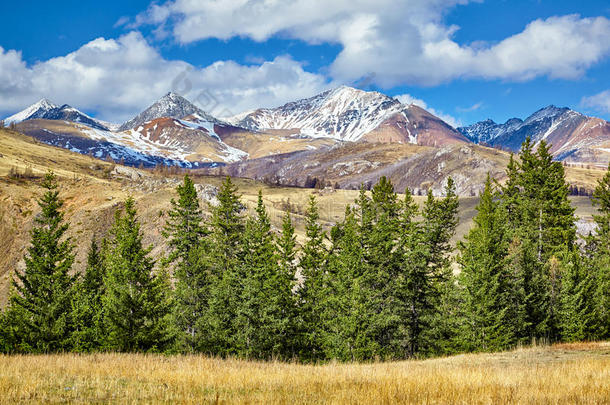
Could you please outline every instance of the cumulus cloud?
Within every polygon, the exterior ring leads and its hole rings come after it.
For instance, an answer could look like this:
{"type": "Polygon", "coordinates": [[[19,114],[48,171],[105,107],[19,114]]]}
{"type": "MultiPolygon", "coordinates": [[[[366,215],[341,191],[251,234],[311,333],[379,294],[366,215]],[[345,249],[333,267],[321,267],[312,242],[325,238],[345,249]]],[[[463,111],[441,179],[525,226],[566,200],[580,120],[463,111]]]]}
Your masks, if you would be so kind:
{"type": "Polygon", "coordinates": [[[591,108],[598,111],[610,114],[610,90],[606,90],[604,91],[592,96],[584,97],[581,102],[582,105],[587,108],[591,108]]]}
{"type": "Polygon", "coordinates": [[[446,25],[442,19],[447,10],[470,0],[333,0],[290,0],[278,1],[256,0],[174,0],[160,5],[155,3],[145,12],[136,17],[134,25],[152,24],[170,32],[182,44],[208,38],[226,39],[238,36],[264,41],[273,36],[296,38],[312,43],[336,43],[342,45],[342,50],[329,68],[335,80],[352,81],[375,72],[376,84],[389,87],[402,84],[421,85],[433,85],[458,78],[478,78],[522,81],[541,76],[568,79],[578,78],[593,64],[610,54],[610,20],[604,17],[588,18],[572,15],[538,19],[531,22],[520,32],[494,44],[488,44],[478,41],[471,44],[459,44],[452,38],[459,27],[446,25]]]}
{"type": "Polygon", "coordinates": [[[463,126],[461,120],[457,119],[452,116],[439,111],[434,108],[429,106],[424,100],[416,98],[408,94],[402,94],[393,97],[398,100],[402,103],[408,105],[413,104],[426,110],[432,114],[440,118],[447,123],[453,127],[456,128],[463,126]]]}
{"type": "Polygon", "coordinates": [[[46,96],[57,104],[67,103],[85,110],[97,112],[99,118],[117,121],[126,120],[169,91],[175,91],[192,100],[214,115],[227,115],[262,106],[275,106],[302,97],[306,97],[329,88],[331,84],[322,76],[305,71],[299,62],[287,56],[279,56],[272,60],[250,65],[241,65],[232,61],[219,61],[203,68],[197,68],[183,61],[171,61],[163,58],[139,33],[134,31],[115,39],[98,38],[65,56],[54,58],[28,66],[17,51],[0,49],[0,110],[10,114],[46,96]]]}

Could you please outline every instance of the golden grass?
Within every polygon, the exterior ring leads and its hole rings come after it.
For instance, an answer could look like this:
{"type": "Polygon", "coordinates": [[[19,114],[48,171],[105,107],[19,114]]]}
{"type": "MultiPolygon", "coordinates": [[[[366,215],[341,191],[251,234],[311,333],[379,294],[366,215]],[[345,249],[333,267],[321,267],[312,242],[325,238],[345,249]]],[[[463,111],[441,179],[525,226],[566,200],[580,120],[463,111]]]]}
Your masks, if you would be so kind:
{"type": "Polygon", "coordinates": [[[117,354],[22,356],[0,356],[0,403],[32,402],[209,403],[341,403],[383,404],[406,403],[438,404],[457,403],[500,404],[506,403],[527,404],[610,404],[610,343],[588,343],[523,349],[497,354],[472,354],[432,360],[366,364],[301,365],[276,362],[251,362],[231,359],[225,360],[194,356],[167,357],[154,355],[117,354]]]}

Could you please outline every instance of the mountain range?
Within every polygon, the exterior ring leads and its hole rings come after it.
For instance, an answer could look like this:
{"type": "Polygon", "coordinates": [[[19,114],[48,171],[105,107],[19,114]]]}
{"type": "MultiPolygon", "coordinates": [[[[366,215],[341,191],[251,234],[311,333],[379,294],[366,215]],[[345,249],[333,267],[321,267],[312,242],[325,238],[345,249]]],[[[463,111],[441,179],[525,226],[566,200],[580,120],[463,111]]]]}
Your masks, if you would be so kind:
{"type": "Polygon", "coordinates": [[[383,94],[342,86],[309,98],[295,101],[276,108],[263,108],[224,119],[212,116],[176,93],[168,93],[136,116],[121,125],[100,121],[68,105],[57,105],[45,99],[5,119],[5,125],[12,125],[18,130],[45,143],[103,159],[110,159],[134,166],[177,165],[189,168],[212,168],[222,166],[231,174],[257,178],[271,178],[279,182],[301,185],[315,177],[333,181],[344,187],[355,187],[359,182],[374,181],[373,177],[391,172],[397,183],[412,188],[426,187],[424,183],[440,185],[455,166],[453,176],[463,176],[463,192],[472,193],[477,191],[468,185],[468,178],[478,178],[485,170],[501,175],[495,153],[485,148],[516,152],[527,136],[537,143],[543,139],[551,144],[556,159],[575,164],[605,166],[610,159],[610,123],[598,118],[589,117],[567,108],[545,107],[525,119],[513,118],[502,124],[489,120],[456,129],[424,109],[413,104],[406,104],[383,94]],[[460,155],[466,160],[460,164],[449,164],[460,155]],[[407,174],[417,180],[405,180],[407,174]]]}
{"type": "Polygon", "coordinates": [[[498,124],[489,119],[466,127],[458,128],[460,132],[474,143],[482,144],[517,152],[527,136],[535,143],[545,140],[551,147],[551,151],[557,160],[578,163],[598,163],[607,164],[607,155],[610,150],[610,123],[599,118],[589,117],[568,108],[561,108],[551,105],[535,112],[524,120],[517,118],[511,118],[503,124],[498,124]]]}

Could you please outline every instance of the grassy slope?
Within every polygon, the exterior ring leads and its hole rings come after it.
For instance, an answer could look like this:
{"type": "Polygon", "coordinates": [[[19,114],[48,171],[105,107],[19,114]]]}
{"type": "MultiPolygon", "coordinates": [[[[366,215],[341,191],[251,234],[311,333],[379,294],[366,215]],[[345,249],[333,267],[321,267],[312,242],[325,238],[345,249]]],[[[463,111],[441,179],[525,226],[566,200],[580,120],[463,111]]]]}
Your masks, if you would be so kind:
{"type": "Polygon", "coordinates": [[[19,356],[0,356],[0,403],[34,402],[215,403],[339,403],[353,404],[436,403],[464,403],[497,404],[509,403],[588,404],[602,404],[610,402],[610,343],[589,343],[538,347],[494,354],[471,354],[431,360],[365,364],[300,365],[275,362],[268,363],[214,359],[194,355],[169,357],[152,355],[122,354],[19,356]]]}
{"type": "MultiPolygon", "coordinates": [[[[145,235],[145,243],[154,245],[153,254],[157,255],[163,252],[164,246],[160,231],[166,219],[160,213],[167,209],[180,176],[163,176],[147,173],[145,178],[133,181],[109,174],[114,165],[85,156],[42,144],[15,132],[0,129],[0,307],[5,303],[12,272],[23,265],[22,258],[29,239],[29,230],[38,208],[35,200],[40,194],[39,180],[47,169],[53,169],[61,178],[61,197],[65,200],[66,217],[71,223],[70,235],[79,243],[76,270],[81,270],[85,262],[86,248],[92,236],[100,237],[112,223],[114,214],[128,195],[133,195],[136,200],[145,235]],[[15,180],[8,178],[9,171],[14,168],[21,172],[30,165],[36,178],[15,180]]],[[[272,188],[251,180],[236,179],[246,205],[251,209],[255,206],[257,190],[262,189],[274,225],[279,227],[288,201],[296,213],[293,217],[297,228],[297,236],[302,240],[304,223],[302,213],[311,192],[317,193],[323,223],[327,228],[343,217],[345,206],[353,202],[359,192],[351,190],[326,191],[318,192],[313,190],[278,187],[272,188]]],[[[461,238],[470,226],[478,198],[462,198],[461,202],[460,217],[456,238],[461,238]]],[[[592,183],[604,172],[584,169],[568,169],[568,177],[592,183]]],[[[573,198],[579,216],[590,217],[592,210],[589,199],[585,197],[573,198]]],[[[195,183],[219,185],[222,178],[195,175],[195,183]]],[[[417,202],[422,202],[424,197],[416,197],[417,202]]]]}

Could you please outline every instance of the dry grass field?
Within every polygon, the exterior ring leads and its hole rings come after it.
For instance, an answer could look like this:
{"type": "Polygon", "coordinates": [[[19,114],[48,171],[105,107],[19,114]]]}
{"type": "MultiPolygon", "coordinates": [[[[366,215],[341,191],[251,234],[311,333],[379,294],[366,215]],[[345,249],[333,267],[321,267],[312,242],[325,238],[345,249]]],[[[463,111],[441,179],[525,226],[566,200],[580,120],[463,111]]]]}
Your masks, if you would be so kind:
{"type": "Polygon", "coordinates": [[[433,404],[610,404],[610,343],[557,344],[549,347],[536,347],[495,354],[471,354],[431,360],[364,364],[344,364],[304,365],[275,362],[251,362],[233,359],[225,360],[194,356],[171,356],[120,354],[13,356],[0,356],[0,403],[62,402],[71,403],[230,403],[295,404],[299,403],[368,404],[394,404],[398,403],[433,404]]]}

